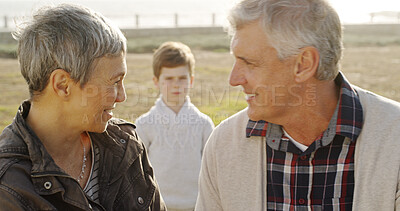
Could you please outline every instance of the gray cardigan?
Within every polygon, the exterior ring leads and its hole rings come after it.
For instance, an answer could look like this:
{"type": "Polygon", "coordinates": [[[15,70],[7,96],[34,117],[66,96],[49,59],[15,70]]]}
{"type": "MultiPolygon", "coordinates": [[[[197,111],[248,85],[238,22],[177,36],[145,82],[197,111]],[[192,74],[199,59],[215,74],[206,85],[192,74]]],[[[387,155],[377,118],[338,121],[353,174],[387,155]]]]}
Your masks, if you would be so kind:
{"type": "MultiPolygon", "coordinates": [[[[196,207],[197,211],[221,210],[232,211],[253,210],[251,211],[266,210],[266,158],[265,141],[260,137],[245,138],[245,130],[248,120],[246,108],[221,123],[213,132],[205,148],[200,175],[198,200],[196,207]]],[[[364,124],[360,135],[357,140],[355,156],[355,189],[353,203],[353,210],[400,210],[400,139],[400,104],[396,102],[355,87],[359,93],[364,113],[364,124]]]]}

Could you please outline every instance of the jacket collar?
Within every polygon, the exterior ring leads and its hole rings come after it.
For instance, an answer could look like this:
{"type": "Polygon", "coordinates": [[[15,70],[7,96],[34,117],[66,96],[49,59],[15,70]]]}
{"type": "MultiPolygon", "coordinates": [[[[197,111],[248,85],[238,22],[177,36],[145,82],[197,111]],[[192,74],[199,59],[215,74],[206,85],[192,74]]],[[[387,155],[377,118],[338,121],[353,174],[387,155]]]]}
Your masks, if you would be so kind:
{"type": "Polygon", "coordinates": [[[119,119],[111,119],[109,123],[106,131],[102,133],[89,133],[94,143],[98,145],[100,150],[101,157],[100,158],[100,163],[110,163],[113,165],[107,165],[107,168],[110,168],[102,171],[102,177],[105,178],[112,183],[117,180],[122,174],[128,170],[128,169],[141,154],[143,154],[144,148],[138,140],[136,133],[132,130],[127,129],[124,127],[128,126],[134,129],[135,127],[132,123],[119,119]]]}
{"type": "MultiPolygon", "coordinates": [[[[0,138],[0,157],[14,157],[18,156],[26,159],[30,159],[32,164],[32,168],[31,172],[32,176],[51,175],[65,176],[69,177],[54,161],[41,141],[26,122],[26,118],[29,112],[31,104],[29,101],[24,101],[19,108],[12,124],[4,130],[0,138]]],[[[137,140],[136,134],[131,129],[131,133],[121,130],[122,125],[130,125],[132,129],[136,127],[131,123],[117,119],[111,119],[105,133],[89,133],[92,139],[93,143],[99,145],[102,150],[107,149],[108,156],[111,160],[105,160],[105,162],[109,162],[112,160],[112,165],[113,170],[109,174],[116,176],[121,174],[117,172],[125,172],[144,150],[142,145],[137,140]]]]}
{"type": "Polygon", "coordinates": [[[47,151],[40,139],[37,136],[34,131],[30,128],[25,119],[28,115],[30,109],[31,103],[25,100],[19,108],[13,123],[12,124],[16,130],[16,134],[22,139],[21,141],[25,142],[28,152],[30,159],[32,162],[32,169],[31,171],[32,175],[39,175],[45,171],[47,175],[50,174],[60,174],[67,175],[61,168],[57,166],[53,159],[47,151]]]}

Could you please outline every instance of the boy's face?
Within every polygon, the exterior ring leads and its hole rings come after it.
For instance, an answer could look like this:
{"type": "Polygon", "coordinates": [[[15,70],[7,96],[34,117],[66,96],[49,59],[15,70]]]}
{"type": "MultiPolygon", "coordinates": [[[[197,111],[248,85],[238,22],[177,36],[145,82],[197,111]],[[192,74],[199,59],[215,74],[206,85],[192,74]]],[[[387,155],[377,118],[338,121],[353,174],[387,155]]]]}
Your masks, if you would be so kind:
{"type": "Polygon", "coordinates": [[[163,101],[169,106],[181,106],[185,101],[185,99],[189,92],[189,90],[192,86],[193,80],[193,76],[189,76],[189,69],[187,65],[180,66],[171,68],[166,67],[162,67],[161,72],[158,80],[155,76],[153,79],[155,84],[159,89],[162,96],[163,101]]]}

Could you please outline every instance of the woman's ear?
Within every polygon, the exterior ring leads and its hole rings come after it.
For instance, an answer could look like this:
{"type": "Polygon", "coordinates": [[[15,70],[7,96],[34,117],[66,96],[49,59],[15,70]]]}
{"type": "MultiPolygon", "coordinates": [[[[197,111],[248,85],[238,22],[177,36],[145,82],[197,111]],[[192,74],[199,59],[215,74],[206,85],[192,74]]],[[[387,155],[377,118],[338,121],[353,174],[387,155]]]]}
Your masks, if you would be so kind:
{"type": "Polygon", "coordinates": [[[68,97],[71,93],[71,84],[72,80],[69,73],[62,69],[55,69],[51,74],[49,80],[49,84],[55,94],[61,97],[68,97]]]}
{"type": "Polygon", "coordinates": [[[301,51],[298,55],[296,61],[296,65],[294,70],[295,80],[297,83],[301,83],[315,76],[315,73],[316,75],[319,64],[319,60],[320,58],[318,50],[314,47],[308,46],[310,47],[305,47],[301,49],[301,51]]]}

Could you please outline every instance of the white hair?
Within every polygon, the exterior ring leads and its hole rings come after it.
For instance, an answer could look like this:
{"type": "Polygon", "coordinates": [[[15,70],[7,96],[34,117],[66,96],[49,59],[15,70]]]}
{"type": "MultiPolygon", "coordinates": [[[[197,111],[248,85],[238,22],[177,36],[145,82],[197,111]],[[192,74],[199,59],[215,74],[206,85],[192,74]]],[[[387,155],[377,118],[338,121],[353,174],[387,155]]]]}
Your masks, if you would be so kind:
{"type": "Polygon", "coordinates": [[[308,46],[312,46],[316,48],[320,55],[320,59],[316,77],[320,80],[331,80],[335,78],[338,73],[343,46],[342,41],[342,28],[339,17],[336,12],[329,4],[326,0],[242,0],[235,5],[231,10],[228,18],[230,23],[229,31],[231,35],[235,34],[243,25],[260,20],[267,36],[269,40],[269,44],[277,50],[280,59],[299,53],[301,48],[308,46]]]}
{"type": "Polygon", "coordinates": [[[82,6],[66,4],[62,4],[54,7],[44,7],[37,11],[32,20],[26,23],[24,27],[20,27],[13,34],[14,38],[18,41],[18,48],[17,53],[20,65],[21,72],[28,84],[31,97],[43,91],[47,84],[51,73],[56,69],[62,69],[70,73],[71,77],[82,86],[87,83],[99,58],[106,56],[119,56],[126,53],[126,39],[118,27],[114,25],[102,15],[82,6]]]}

